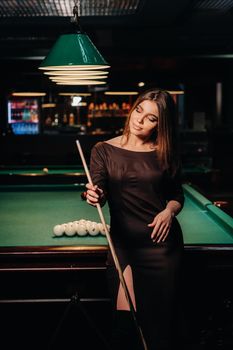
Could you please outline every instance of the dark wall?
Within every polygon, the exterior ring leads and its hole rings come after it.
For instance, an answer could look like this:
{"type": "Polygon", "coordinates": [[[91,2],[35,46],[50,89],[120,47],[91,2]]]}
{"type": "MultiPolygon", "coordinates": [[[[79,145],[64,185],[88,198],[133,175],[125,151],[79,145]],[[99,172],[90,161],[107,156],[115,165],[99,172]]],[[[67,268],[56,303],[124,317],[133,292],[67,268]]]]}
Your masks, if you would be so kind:
{"type": "Polygon", "coordinates": [[[0,137],[0,165],[38,165],[55,164],[59,165],[64,164],[81,164],[81,161],[75,141],[79,140],[85,156],[89,160],[91,149],[95,143],[103,139],[105,137],[98,135],[93,135],[89,136],[85,135],[40,135],[24,136],[8,135],[0,137]]]}

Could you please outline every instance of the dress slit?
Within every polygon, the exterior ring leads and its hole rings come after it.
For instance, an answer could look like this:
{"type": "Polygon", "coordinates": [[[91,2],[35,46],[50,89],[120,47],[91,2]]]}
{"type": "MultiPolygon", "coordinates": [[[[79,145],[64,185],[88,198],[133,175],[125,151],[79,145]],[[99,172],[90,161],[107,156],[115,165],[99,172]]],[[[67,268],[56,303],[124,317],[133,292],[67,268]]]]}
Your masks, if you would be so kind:
{"type": "MultiPolygon", "coordinates": [[[[124,275],[125,280],[134,308],[135,312],[136,310],[136,305],[134,287],[133,274],[132,269],[130,265],[127,265],[123,272],[123,277],[124,275]]],[[[119,283],[118,293],[117,294],[116,309],[119,310],[130,310],[130,308],[126,299],[125,292],[121,284],[119,283]]]]}

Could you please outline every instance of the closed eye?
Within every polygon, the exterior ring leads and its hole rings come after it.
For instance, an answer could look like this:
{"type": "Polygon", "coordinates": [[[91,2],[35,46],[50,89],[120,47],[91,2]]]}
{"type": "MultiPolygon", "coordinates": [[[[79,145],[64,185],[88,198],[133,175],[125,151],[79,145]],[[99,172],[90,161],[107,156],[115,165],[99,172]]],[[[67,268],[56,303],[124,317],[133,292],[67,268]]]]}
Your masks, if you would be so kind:
{"type": "MultiPolygon", "coordinates": [[[[153,123],[158,122],[158,117],[156,115],[152,114],[148,114],[146,117],[149,121],[153,123]]],[[[143,111],[143,109],[141,105],[137,105],[139,106],[136,106],[135,111],[138,113],[142,113],[143,111]]]]}
{"type": "Polygon", "coordinates": [[[142,112],[142,108],[141,108],[138,106],[135,108],[136,112],[141,113],[142,112]]]}
{"type": "Polygon", "coordinates": [[[153,122],[151,123],[158,122],[158,117],[152,116],[148,116],[149,121],[153,122]]]}

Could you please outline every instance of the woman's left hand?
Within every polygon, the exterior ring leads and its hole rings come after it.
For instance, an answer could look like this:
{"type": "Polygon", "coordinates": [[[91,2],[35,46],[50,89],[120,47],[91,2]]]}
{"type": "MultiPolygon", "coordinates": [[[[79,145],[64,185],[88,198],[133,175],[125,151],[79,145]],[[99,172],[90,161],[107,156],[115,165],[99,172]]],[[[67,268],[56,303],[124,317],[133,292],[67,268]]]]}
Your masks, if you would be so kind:
{"type": "Polygon", "coordinates": [[[171,227],[173,216],[174,218],[174,213],[168,208],[166,208],[154,217],[153,221],[149,224],[148,225],[149,227],[153,227],[153,230],[151,236],[152,241],[155,242],[159,243],[160,242],[164,242],[167,237],[171,227]]]}

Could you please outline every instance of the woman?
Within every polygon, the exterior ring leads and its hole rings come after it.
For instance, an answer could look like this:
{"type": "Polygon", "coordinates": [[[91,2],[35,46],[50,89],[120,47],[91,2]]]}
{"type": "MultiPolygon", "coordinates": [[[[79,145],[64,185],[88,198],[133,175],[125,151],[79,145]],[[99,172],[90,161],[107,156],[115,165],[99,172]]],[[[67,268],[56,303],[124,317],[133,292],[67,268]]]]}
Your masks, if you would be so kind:
{"type": "MultiPolygon", "coordinates": [[[[110,232],[124,276],[148,349],[152,350],[169,349],[174,348],[174,330],[179,294],[181,264],[183,249],[183,241],[182,232],[176,217],[183,207],[184,197],[180,177],[180,166],[177,148],[176,127],[176,110],[174,101],[168,92],[156,89],[152,89],[141,94],[134,104],[127,120],[123,134],[104,142],[97,143],[92,150],[90,164],[90,171],[94,186],[87,184],[86,202],[95,206],[98,201],[102,205],[108,200],[111,219],[110,226],[110,232]]],[[[107,266],[109,285],[112,295],[115,318],[113,337],[113,343],[116,349],[143,349],[138,339],[129,333],[134,328],[126,298],[118,277],[110,251],[107,266]]]]}

